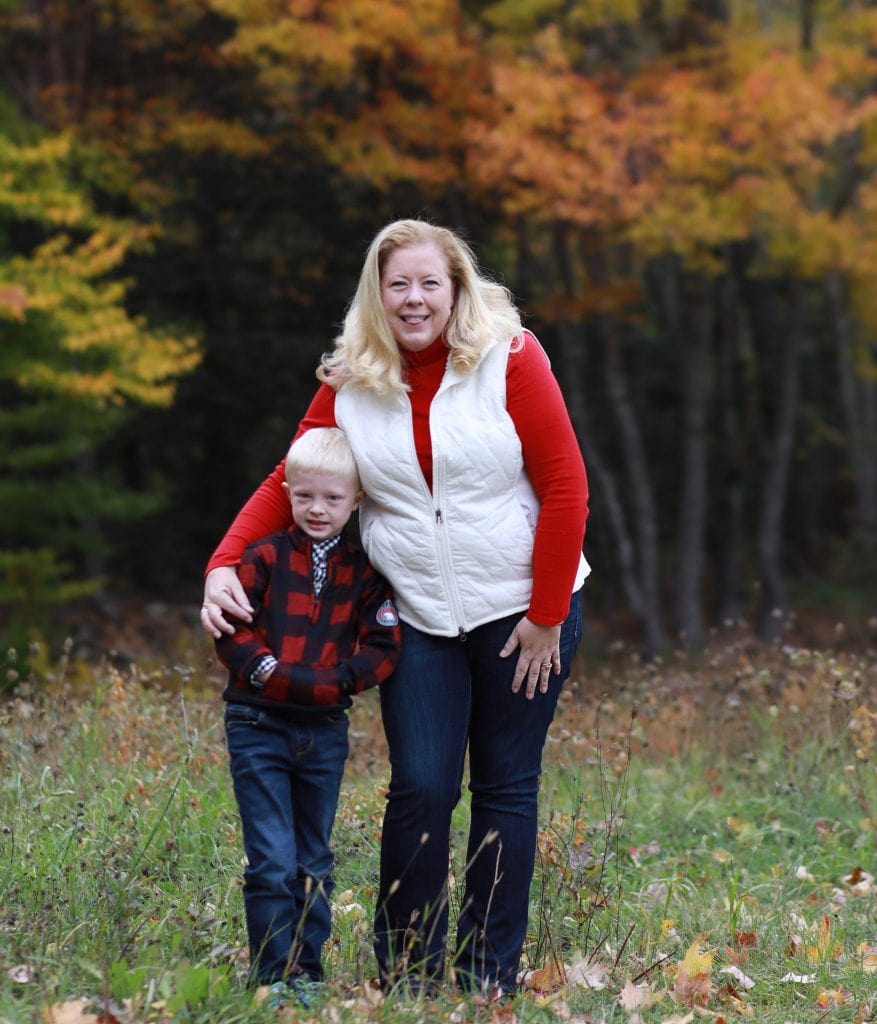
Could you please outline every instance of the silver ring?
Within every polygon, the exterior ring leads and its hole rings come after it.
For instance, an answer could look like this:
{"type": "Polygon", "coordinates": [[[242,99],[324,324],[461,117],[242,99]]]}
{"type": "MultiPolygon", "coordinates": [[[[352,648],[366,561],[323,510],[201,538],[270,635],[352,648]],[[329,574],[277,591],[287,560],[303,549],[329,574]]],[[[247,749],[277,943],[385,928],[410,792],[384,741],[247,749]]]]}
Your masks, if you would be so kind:
{"type": "Polygon", "coordinates": [[[545,669],[551,669],[552,665],[551,661],[547,661],[542,664],[542,668],[545,669]]]}

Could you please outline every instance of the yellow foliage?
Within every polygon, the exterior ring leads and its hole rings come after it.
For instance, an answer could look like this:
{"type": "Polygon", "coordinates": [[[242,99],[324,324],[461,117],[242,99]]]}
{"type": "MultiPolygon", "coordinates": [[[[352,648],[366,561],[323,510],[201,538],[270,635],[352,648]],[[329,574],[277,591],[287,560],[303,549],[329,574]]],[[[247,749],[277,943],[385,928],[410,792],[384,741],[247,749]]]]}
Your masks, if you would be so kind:
{"type": "Polygon", "coordinates": [[[832,959],[837,959],[841,956],[843,951],[840,944],[832,939],[831,930],[831,920],[827,915],[820,919],[817,929],[817,936],[815,945],[806,945],[805,950],[807,958],[811,963],[817,963],[832,959]]]}
{"type": "Polygon", "coordinates": [[[198,364],[200,357],[196,338],[152,331],[141,319],[131,316],[124,305],[129,284],[115,275],[129,252],[148,243],[148,230],[135,224],[98,215],[80,190],[70,184],[64,165],[71,155],[71,139],[66,134],[28,146],[17,146],[0,136],[0,158],[5,166],[0,193],[0,214],[9,209],[12,217],[38,220],[50,236],[30,252],[7,257],[0,270],[0,296],[0,313],[16,326],[7,343],[16,349],[6,363],[6,377],[23,389],[72,398],[96,407],[120,406],[128,403],[167,404],[172,398],[175,380],[198,364]]]}
{"type": "Polygon", "coordinates": [[[691,978],[701,974],[709,974],[715,955],[715,950],[707,950],[702,947],[700,939],[696,939],[689,947],[683,959],[679,964],[679,970],[684,972],[691,978]]]}

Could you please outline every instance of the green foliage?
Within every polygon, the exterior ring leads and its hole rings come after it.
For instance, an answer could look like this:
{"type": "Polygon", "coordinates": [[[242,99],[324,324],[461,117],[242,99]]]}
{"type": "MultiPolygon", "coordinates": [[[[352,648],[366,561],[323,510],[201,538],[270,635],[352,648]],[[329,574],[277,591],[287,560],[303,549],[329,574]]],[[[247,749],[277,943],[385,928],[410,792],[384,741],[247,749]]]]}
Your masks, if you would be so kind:
{"type": "Polygon", "coordinates": [[[136,405],[167,405],[172,399],[176,378],[192,369],[200,358],[193,338],[154,330],[125,308],[128,284],[117,275],[129,250],[146,242],[143,230],[128,222],[100,214],[77,179],[77,151],[71,134],[20,142],[21,122],[13,120],[10,132],[0,122],[0,392],[3,398],[0,426],[0,604],[12,610],[7,622],[7,642],[20,642],[22,636],[42,627],[45,608],[94,588],[100,580],[83,581],[87,558],[103,552],[102,524],[109,520],[132,520],[154,506],[158,495],[139,495],[122,487],[118,471],[100,466],[100,447],[122,426],[136,405]]]}

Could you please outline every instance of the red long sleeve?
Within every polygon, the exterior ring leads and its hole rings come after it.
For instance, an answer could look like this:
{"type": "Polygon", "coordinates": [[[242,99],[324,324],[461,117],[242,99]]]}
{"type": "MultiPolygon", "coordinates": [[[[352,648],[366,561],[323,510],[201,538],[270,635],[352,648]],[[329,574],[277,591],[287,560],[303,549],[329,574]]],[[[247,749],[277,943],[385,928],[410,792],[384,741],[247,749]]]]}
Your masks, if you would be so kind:
{"type": "MultiPolygon", "coordinates": [[[[524,464],[541,505],[534,546],[534,585],[528,617],[539,625],[555,624],[565,617],[582,546],[587,515],[588,489],[584,465],[559,386],[541,347],[528,331],[521,348],[510,355],[507,371],[507,407],[522,444],[524,464]]],[[[236,565],[248,544],[290,524],[290,506],[281,486],[285,474],[282,460],[243,507],[208,564],[208,570],[221,565],[236,565]]],[[[444,344],[439,340],[427,350],[408,356],[408,375],[416,449],[427,482],[432,475],[428,409],[443,376],[445,360],[444,344]]],[[[336,426],[334,411],[335,392],[324,383],[318,390],[295,435],[315,427],[336,426]]]]}
{"type": "Polygon", "coordinates": [[[588,509],[588,486],[584,464],[559,385],[537,340],[527,331],[523,347],[510,355],[507,373],[507,408],[522,444],[524,464],[540,502],[540,510],[534,544],[533,565],[534,581],[528,618],[539,625],[553,625],[563,620],[569,609],[569,599],[581,555],[588,509]]]}

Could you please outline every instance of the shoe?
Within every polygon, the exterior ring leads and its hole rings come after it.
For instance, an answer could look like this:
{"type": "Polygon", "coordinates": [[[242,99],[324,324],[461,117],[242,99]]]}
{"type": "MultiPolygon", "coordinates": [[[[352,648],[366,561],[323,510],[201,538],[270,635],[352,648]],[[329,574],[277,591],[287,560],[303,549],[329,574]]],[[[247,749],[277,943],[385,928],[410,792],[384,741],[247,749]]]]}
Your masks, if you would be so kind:
{"type": "Polygon", "coordinates": [[[288,1003],[290,994],[289,988],[285,982],[273,982],[269,987],[264,1003],[267,1007],[277,1009],[282,1007],[288,1003]]]}
{"type": "Polygon", "coordinates": [[[284,981],[274,982],[269,986],[264,1005],[276,1009],[295,1003],[305,1009],[311,1009],[318,1005],[322,998],[324,991],[324,985],[305,976],[296,976],[284,981]]]}
{"type": "Polygon", "coordinates": [[[287,983],[287,988],[292,999],[305,1009],[313,1009],[321,1002],[324,995],[325,987],[323,983],[304,976],[297,976],[290,979],[287,983]]]}

